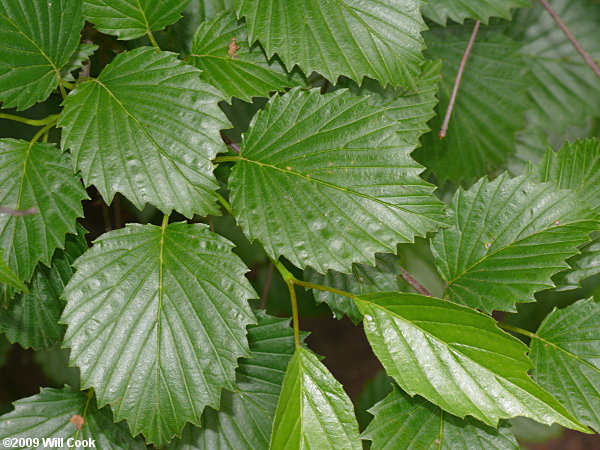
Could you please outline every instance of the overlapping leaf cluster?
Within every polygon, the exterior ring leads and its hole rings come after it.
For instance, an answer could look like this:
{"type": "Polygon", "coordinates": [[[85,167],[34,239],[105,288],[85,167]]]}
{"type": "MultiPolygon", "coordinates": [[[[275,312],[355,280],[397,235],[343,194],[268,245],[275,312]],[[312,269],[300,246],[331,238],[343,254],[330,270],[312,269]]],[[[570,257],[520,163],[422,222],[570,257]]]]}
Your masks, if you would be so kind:
{"type": "MultiPolygon", "coordinates": [[[[362,448],[362,439],[372,441],[372,448],[518,448],[506,419],[521,416],[582,431],[600,430],[600,311],[594,299],[581,300],[546,317],[528,346],[499,328],[492,311],[515,312],[517,303],[532,303],[540,290],[578,288],[581,281],[600,272],[600,139],[590,137],[565,144],[558,152],[543,148],[551,134],[597,121],[599,84],[541,10],[527,10],[527,0],[491,0],[471,5],[456,0],[433,0],[425,6],[418,0],[242,0],[238,2],[207,0],[0,0],[0,100],[3,108],[26,109],[56,93],[64,95],[60,114],[29,123],[43,126],[30,141],[0,138],[0,329],[11,342],[39,350],[60,343],[70,349],[70,363],[80,368],[82,389],[42,389],[38,395],[17,401],[13,411],[0,418],[0,437],[89,437],[105,448],[141,448],[148,444],[178,448],[362,448]],[[223,211],[232,215],[247,238],[259,244],[293,291],[295,283],[315,290],[316,300],[363,326],[371,347],[395,385],[390,394],[370,410],[375,417],[361,435],[350,397],[318,357],[305,346],[296,327],[249,306],[258,295],[245,275],[249,270],[228,241],[200,222],[223,211]],[[161,225],[134,223],[99,236],[89,249],[80,224],[86,187],[93,188],[108,205],[119,194],[140,210],[148,205],[164,215],[161,225]],[[77,74],[98,47],[79,39],[84,20],[125,47],[94,78],[77,74]],[[436,138],[474,19],[484,23],[468,61],[447,138],[436,138]],[[239,123],[229,112],[240,101],[251,102],[257,97],[271,97],[252,119],[239,144],[227,147],[221,133],[239,123]],[[420,286],[407,271],[415,266],[427,281],[443,286],[437,299],[420,286]],[[163,39],[180,35],[186,55],[161,50],[163,39]],[[303,270],[304,282],[293,277],[282,260],[303,270]],[[61,129],[60,144],[48,143],[50,127],[61,129]],[[169,220],[173,213],[189,221],[169,220]]],[[[599,58],[598,11],[584,1],[556,0],[555,5],[595,58],[599,58]]]]}

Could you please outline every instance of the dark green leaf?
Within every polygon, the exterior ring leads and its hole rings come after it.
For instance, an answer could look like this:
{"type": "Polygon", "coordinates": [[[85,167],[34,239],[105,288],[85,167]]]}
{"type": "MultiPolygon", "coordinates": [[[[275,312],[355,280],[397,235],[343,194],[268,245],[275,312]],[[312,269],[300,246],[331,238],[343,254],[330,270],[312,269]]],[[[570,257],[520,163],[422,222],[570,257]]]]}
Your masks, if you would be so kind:
{"type": "Polygon", "coordinates": [[[86,43],[81,43],[67,64],[62,68],[61,72],[61,76],[64,80],[69,81],[75,81],[75,76],[71,73],[82,68],[84,63],[90,59],[94,52],[98,49],[97,45],[86,43]]]}
{"type": "Polygon", "coordinates": [[[530,6],[529,0],[482,0],[466,2],[462,0],[430,0],[422,6],[422,11],[424,16],[442,25],[446,25],[448,18],[457,22],[462,23],[467,19],[481,20],[486,25],[491,17],[498,17],[506,19],[511,19],[511,9],[530,6]]]}
{"type": "Polygon", "coordinates": [[[297,86],[301,84],[289,75],[281,62],[276,59],[269,61],[261,47],[257,45],[249,47],[244,23],[238,23],[234,14],[229,12],[224,12],[208,22],[201,23],[194,37],[190,63],[203,71],[202,78],[220,90],[228,102],[233,96],[251,103],[253,97],[268,97],[272,91],[280,91],[287,87],[297,86]]]}
{"type": "Polygon", "coordinates": [[[453,301],[488,312],[495,310],[515,311],[515,302],[534,302],[534,293],[554,286],[551,276],[569,266],[564,262],[568,257],[577,253],[577,247],[589,240],[589,234],[598,228],[598,215],[589,208],[588,204],[579,200],[580,195],[570,190],[560,189],[549,183],[533,183],[527,175],[511,179],[505,173],[492,182],[482,179],[467,191],[461,189],[455,194],[450,211],[453,226],[438,233],[432,241],[432,248],[438,268],[443,278],[448,282],[445,295],[453,301]]]}
{"type": "Polygon", "coordinates": [[[384,110],[369,104],[369,97],[356,97],[344,90],[321,96],[318,90],[306,91],[294,89],[285,95],[272,98],[266,108],[257,115],[243,141],[241,160],[235,164],[230,179],[232,205],[239,224],[250,239],[259,239],[273,259],[283,255],[295,265],[303,268],[309,265],[321,273],[331,269],[350,273],[352,262],[374,264],[376,252],[395,252],[397,243],[414,241],[415,236],[423,236],[445,221],[443,206],[432,194],[434,187],[418,177],[423,168],[409,156],[410,147],[406,146],[395,131],[395,122],[385,118],[384,110]]]}
{"type": "Polygon", "coordinates": [[[308,448],[321,449],[337,448],[362,450],[353,406],[342,386],[310,351],[303,348],[297,348],[287,368],[278,405],[271,438],[270,448],[291,450],[308,448]]]}
{"type": "Polygon", "coordinates": [[[278,55],[290,70],[297,64],[307,75],[315,70],[334,84],[341,74],[359,83],[367,76],[380,81],[382,85],[402,86],[406,87],[416,85],[423,59],[421,52],[425,46],[420,32],[427,29],[420,12],[421,2],[417,0],[389,0],[385,2],[369,0],[240,0],[237,15],[246,19],[250,44],[259,40],[264,47],[268,56],[278,55]]]}
{"type": "Polygon", "coordinates": [[[373,407],[370,411],[375,417],[363,434],[363,438],[372,441],[374,449],[443,449],[450,450],[497,449],[516,450],[520,448],[510,430],[510,426],[506,421],[500,422],[498,429],[489,426],[475,419],[468,417],[461,419],[445,412],[421,397],[411,397],[396,387],[387,397],[373,407]]]}
{"type": "Polygon", "coordinates": [[[71,348],[71,362],[81,368],[82,388],[94,387],[100,405],[111,404],[117,420],[127,419],[133,435],[143,432],[148,442],[164,445],[176,434],[180,434],[186,421],[198,425],[204,406],[219,407],[222,388],[234,389],[235,369],[238,357],[249,355],[245,326],[256,321],[246,300],[257,297],[244,275],[247,270],[239,258],[231,252],[232,245],[200,224],[176,223],[161,227],[135,224],[103,235],[75,264],[77,271],[67,286],[64,295],[69,300],[61,320],[68,325],[64,345],[71,348]]]}
{"type": "Polygon", "coordinates": [[[120,192],[141,210],[147,202],[167,213],[176,210],[186,216],[218,214],[215,191],[218,186],[213,174],[212,158],[225,148],[218,131],[230,126],[217,104],[222,95],[200,79],[200,71],[179,61],[171,54],[144,47],[118,55],[102,72],[98,78],[79,85],[68,97],[58,125],[64,128],[62,138],[63,147],[71,149],[75,168],[81,172],[86,185],[94,184],[107,203],[111,202],[116,192],[120,192]]]}
{"type": "Polygon", "coordinates": [[[496,428],[499,420],[524,415],[545,424],[556,422],[579,431],[587,431],[559,402],[533,382],[527,374],[532,364],[525,354],[527,347],[518,340],[498,329],[493,318],[476,311],[448,301],[415,294],[390,293],[366,294],[355,299],[364,317],[365,332],[373,349],[389,375],[393,377],[400,387],[411,395],[421,395],[444,410],[461,418],[470,415],[496,428]]]}
{"type": "Polygon", "coordinates": [[[81,440],[91,439],[95,441],[94,447],[102,449],[114,449],[133,450],[146,448],[142,441],[131,437],[124,423],[113,423],[113,417],[109,408],[98,409],[91,390],[87,392],[80,392],[66,386],[61,389],[42,388],[39,394],[14,402],[15,410],[5,415],[0,418],[0,439],[11,438],[32,438],[39,439],[39,444],[35,448],[51,448],[56,447],[81,449],[85,446],[67,447],[68,439],[81,440]],[[60,438],[64,440],[62,445],[56,443],[42,446],[43,438],[60,438]]]}
{"type": "Polygon", "coordinates": [[[29,291],[27,287],[23,282],[3,260],[1,254],[4,254],[4,250],[0,249],[0,283],[5,284],[13,288],[18,292],[23,292],[28,293],[29,291]]]}
{"type": "Polygon", "coordinates": [[[583,423],[592,427],[600,433],[600,303],[591,299],[581,300],[563,309],[554,309],[543,322],[531,342],[531,358],[534,363],[534,379],[562,402],[583,423]]]}
{"type": "Polygon", "coordinates": [[[129,40],[142,36],[152,31],[159,30],[178,21],[181,17],[181,13],[190,0],[83,0],[85,19],[94,24],[99,31],[116,36],[120,39],[129,40]]]}
{"type": "Polygon", "coordinates": [[[365,429],[372,419],[372,415],[368,411],[374,404],[379,402],[385,398],[393,389],[393,379],[386,374],[384,370],[380,370],[374,378],[368,382],[355,402],[357,412],[356,414],[360,429],[365,429]]]}
{"type": "MultiPolygon", "coordinates": [[[[34,213],[20,216],[0,213],[0,248],[4,249],[3,259],[20,279],[27,282],[31,279],[35,268],[39,262],[48,266],[56,248],[64,248],[66,233],[76,233],[76,219],[84,215],[81,201],[88,198],[79,178],[72,173],[69,155],[63,154],[52,144],[31,143],[12,139],[1,139],[0,144],[0,205],[16,210],[29,210],[34,213]]],[[[0,301],[6,305],[14,293],[14,289],[2,284],[0,288],[0,301]]]]}
{"type": "Polygon", "coordinates": [[[81,0],[0,0],[0,85],[0,101],[5,109],[15,107],[21,110],[26,109],[36,103],[45,100],[60,81],[62,68],[69,63],[71,56],[78,46],[83,22],[81,0]]]}

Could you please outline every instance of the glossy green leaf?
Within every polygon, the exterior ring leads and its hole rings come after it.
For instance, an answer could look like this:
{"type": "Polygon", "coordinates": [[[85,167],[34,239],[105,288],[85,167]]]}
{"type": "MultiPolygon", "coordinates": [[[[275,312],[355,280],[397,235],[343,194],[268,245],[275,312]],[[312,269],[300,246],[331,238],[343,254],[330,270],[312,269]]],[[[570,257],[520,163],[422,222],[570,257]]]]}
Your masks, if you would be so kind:
{"type": "Polygon", "coordinates": [[[228,449],[235,450],[241,449],[268,450],[269,442],[278,400],[286,369],[295,349],[292,329],[289,326],[289,320],[271,317],[259,310],[255,313],[259,324],[248,326],[248,338],[250,350],[250,357],[240,359],[237,370],[236,387],[235,392],[223,391],[219,410],[206,409],[203,415],[201,427],[185,426],[182,439],[172,443],[169,449],[222,450],[228,449]]]}
{"type": "Polygon", "coordinates": [[[492,16],[507,19],[511,19],[511,9],[531,6],[529,0],[485,0],[466,2],[462,0],[429,0],[422,8],[423,15],[429,19],[434,21],[442,25],[446,25],[448,19],[461,23],[468,19],[472,19],[479,20],[486,24],[492,16]]]}
{"type": "Polygon", "coordinates": [[[472,27],[449,26],[448,28],[435,28],[426,34],[427,52],[432,59],[442,59],[443,67],[436,116],[429,124],[433,131],[422,138],[423,146],[414,153],[415,158],[433,172],[441,184],[448,179],[454,182],[472,183],[478,178],[503,166],[516,148],[515,133],[524,127],[524,113],[529,108],[526,92],[527,84],[526,67],[519,53],[520,47],[519,43],[505,36],[481,29],[473,46],[465,69],[445,139],[437,138],[447,109],[460,62],[466,48],[472,27]]]}
{"type": "Polygon", "coordinates": [[[365,76],[378,80],[382,85],[403,86],[414,86],[420,72],[419,68],[423,61],[422,51],[425,47],[421,33],[426,27],[420,12],[421,2],[417,0],[389,0],[385,2],[372,0],[239,0],[238,17],[245,16],[250,44],[259,39],[269,57],[276,53],[290,70],[297,64],[306,74],[317,72],[334,84],[341,74],[361,84],[365,76]]]}
{"type": "Polygon", "coordinates": [[[205,406],[219,407],[222,388],[234,389],[235,371],[238,357],[249,355],[245,326],[256,321],[246,300],[257,296],[243,275],[247,270],[240,259],[231,252],[232,245],[200,224],[188,224],[181,222],[162,227],[134,224],[102,235],[75,264],[77,270],[63,293],[68,301],[61,320],[68,325],[64,342],[71,350],[71,363],[81,368],[82,388],[94,387],[100,405],[110,404],[117,420],[126,419],[134,436],[142,432],[150,444],[165,445],[175,434],[180,434],[186,421],[198,425],[205,406]]]}
{"type": "Polygon", "coordinates": [[[66,386],[61,389],[42,388],[39,394],[19,400],[14,403],[15,409],[11,412],[0,417],[0,439],[11,439],[28,438],[39,439],[39,444],[33,448],[85,448],[81,446],[67,446],[69,439],[78,440],[94,439],[94,447],[102,449],[114,449],[133,450],[146,448],[142,441],[131,437],[124,423],[113,423],[113,417],[109,408],[98,409],[92,394],[75,390],[70,387],[66,386]],[[42,439],[52,439],[52,437],[60,441],[43,445],[42,439]]]}
{"type": "Polygon", "coordinates": [[[198,29],[193,40],[192,54],[189,59],[190,63],[203,71],[202,78],[220,90],[226,100],[230,101],[233,96],[251,103],[253,97],[268,97],[272,91],[281,91],[288,87],[297,86],[301,84],[289,75],[280,61],[276,59],[269,61],[261,47],[257,44],[249,47],[244,23],[238,23],[234,14],[230,12],[224,12],[208,22],[203,22],[198,29]]]}
{"type": "MultiPolygon", "coordinates": [[[[391,254],[376,254],[376,266],[361,264],[353,264],[351,273],[347,274],[330,270],[324,275],[309,267],[304,272],[304,280],[310,282],[331,287],[358,295],[360,294],[399,290],[398,277],[401,271],[398,256],[391,254]]],[[[314,289],[313,293],[315,300],[319,303],[325,302],[332,310],[336,318],[340,319],[347,314],[355,324],[361,321],[362,315],[351,298],[326,291],[314,289]]]]}
{"type": "Polygon", "coordinates": [[[90,59],[90,58],[98,48],[98,45],[91,44],[87,43],[80,43],[75,53],[71,57],[68,63],[62,68],[61,73],[61,77],[65,80],[70,82],[75,81],[75,76],[74,78],[73,72],[78,70],[82,68],[84,63],[90,59]]]}
{"type": "Polygon", "coordinates": [[[435,114],[434,109],[437,103],[437,95],[442,65],[440,60],[435,61],[426,61],[422,67],[422,75],[414,90],[406,90],[389,88],[383,89],[375,80],[366,80],[359,88],[353,83],[352,90],[356,95],[370,95],[372,105],[385,108],[387,115],[397,122],[396,130],[405,144],[413,149],[417,147],[419,138],[430,129],[427,123],[435,114]]]}
{"type": "Polygon", "coordinates": [[[423,236],[445,220],[443,206],[432,194],[434,187],[418,177],[423,168],[409,156],[410,148],[405,145],[395,131],[395,123],[385,117],[384,110],[369,104],[369,97],[355,97],[345,90],[321,96],[317,90],[305,91],[294,89],[283,96],[275,96],[255,118],[243,140],[241,158],[235,165],[229,180],[232,206],[239,224],[250,239],[258,239],[273,258],[283,255],[295,265],[303,268],[309,265],[323,274],[329,269],[350,272],[352,262],[374,264],[375,252],[395,252],[397,242],[413,242],[415,236],[423,236]]]}
{"type": "Polygon", "coordinates": [[[176,210],[186,216],[218,214],[215,191],[218,186],[213,174],[212,158],[220,151],[226,150],[218,131],[230,126],[217,104],[221,96],[216,90],[201,80],[198,70],[177,60],[173,54],[143,47],[118,55],[102,72],[98,78],[79,85],[68,97],[58,125],[63,128],[62,145],[72,151],[74,168],[81,171],[86,186],[93,184],[108,204],[119,191],[141,210],[147,202],[167,213],[176,210]]]}
{"type": "Polygon", "coordinates": [[[563,309],[554,309],[541,324],[531,343],[531,358],[534,363],[534,379],[549,392],[562,402],[581,422],[600,432],[600,303],[591,299],[581,300],[563,309]]]}
{"type": "MultiPolygon", "coordinates": [[[[0,283],[5,284],[13,288],[18,292],[22,292],[29,293],[27,286],[23,282],[4,261],[0,255],[0,283]]],[[[0,254],[5,252],[0,248],[0,254]]]]}
{"type": "Polygon", "coordinates": [[[423,449],[470,450],[477,449],[516,450],[520,448],[510,430],[510,425],[504,421],[499,423],[498,430],[470,417],[462,419],[447,413],[421,397],[412,397],[395,387],[393,391],[384,399],[369,410],[375,417],[362,435],[363,439],[372,441],[374,449],[423,449]]]}
{"type": "Polygon", "coordinates": [[[64,250],[56,249],[49,268],[40,263],[36,268],[29,288],[30,292],[18,295],[12,300],[7,308],[0,308],[0,332],[4,333],[11,343],[17,343],[23,347],[37,349],[48,348],[62,340],[65,327],[58,322],[64,306],[64,301],[60,298],[65,286],[73,274],[72,263],[87,250],[87,244],[84,237],[85,231],[80,228],[78,235],[67,235],[64,250]]]}
{"type": "Polygon", "coordinates": [[[497,428],[499,420],[524,415],[547,425],[555,422],[580,431],[587,431],[559,402],[533,382],[527,373],[532,364],[526,355],[527,347],[518,340],[498,329],[495,320],[482,313],[448,301],[416,294],[391,293],[367,294],[355,299],[363,315],[365,332],[372,347],[388,374],[411,396],[420,395],[451,414],[463,418],[468,415],[497,428]]]}
{"type": "Polygon", "coordinates": [[[79,44],[80,34],[83,23],[81,0],[0,0],[0,85],[0,101],[5,109],[15,107],[21,110],[26,109],[36,103],[45,100],[57,86],[61,78],[61,70],[68,62],[79,44]]]}
{"type": "MultiPolygon", "coordinates": [[[[28,215],[12,215],[0,212],[0,246],[4,251],[2,257],[11,269],[21,280],[28,282],[31,278],[35,268],[39,262],[48,265],[56,249],[64,247],[66,233],[76,233],[76,219],[84,215],[81,201],[88,198],[78,177],[73,174],[69,155],[63,154],[52,144],[31,143],[12,139],[0,139],[0,204],[14,210],[36,212],[28,215]]],[[[0,303],[7,305],[15,291],[3,283],[0,287],[0,303]]]]}
{"type": "Polygon", "coordinates": [[[599,227],[598,216],[573,190],[560,189],[549,183],[533,183],[527,175],[511,179],[506,173],[491,182],[482,179],[467,191],[461,189],[455,194],[450,211],[452,227],[439,231],[432,241],[432,248],[438,268],[447,285],[444,295],[452,301],[488,312],[495,310],[514,311],[516,302],[534,302],[534,293],[554,286],[551,276],[569,266],[564,260],[577,253],[577,247],[589,240],[589,234],[599,227]]]}
{"type": "MultiPolygon", "coordinates": [[[[593,209],[600,212],[600,139],[593,138],[572,143],[566,143],[557,153],[549,149],[540,163],[536,166],[530,167],[529,171],[537,181],[546,182],[550,181],[556,183],[562,188],[575,190],[579,198],[588,202],[593,209]]],[[[575,255],[567,260],[570,268],[557,274],[553,278],[554,282],[562,289],[574,289],[579,287],[582,280],[600,272],[600,233],[595,233],[593,239],[579,248],[580,254],[575,255]]]]}
{"type": "Polygon", "coordinates": [[[291,450],[308,448],[321,449],[329,448],[362,449],[358,431],[358,426],[354,413],[353,405],[341,385],[330,373],[314,354],[303,348],[297,348],[287,368],[276,413],[271,439],[270,448],[291,450]]]}
{"type": "Polygon", "coordinates": [[[123,40],[130,40],[144,35],[152,31],[159,30],[178,21],[181,17],[181,13],[190,0],[83,0],[85,19],[94,24],[97,29],[103,33],[114,35],[123,40]]]}

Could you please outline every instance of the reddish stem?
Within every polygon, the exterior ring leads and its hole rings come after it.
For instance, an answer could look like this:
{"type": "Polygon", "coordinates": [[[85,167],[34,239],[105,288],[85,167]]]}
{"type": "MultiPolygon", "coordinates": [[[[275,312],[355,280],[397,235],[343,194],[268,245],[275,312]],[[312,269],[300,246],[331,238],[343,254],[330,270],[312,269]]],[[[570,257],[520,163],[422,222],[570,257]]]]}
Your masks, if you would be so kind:
{"type": "Polygon", "coordinates": [[[419,293],[426,296],[433,296],[431,292],[430,292],[421,284],[415,279],[403,268],[401,268],[402,275],[403,279],[407,282],[419,293]]]}

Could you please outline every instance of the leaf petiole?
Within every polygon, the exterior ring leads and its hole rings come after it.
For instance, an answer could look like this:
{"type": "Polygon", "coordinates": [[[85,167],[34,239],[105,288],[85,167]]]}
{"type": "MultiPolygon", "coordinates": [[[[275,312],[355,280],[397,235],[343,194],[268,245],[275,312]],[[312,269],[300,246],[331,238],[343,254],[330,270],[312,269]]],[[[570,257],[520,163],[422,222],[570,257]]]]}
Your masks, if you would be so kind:
{"type": "Polygon", "coordinates": [[[534,333],[512,325],[500,322],[496,324],[501,328],[510,331],[535,339],[539,337],[534,333]]]}
{"type": "Polygon", "coordinates": [[[6,113],[0,113],[0,119],[10,120],[22,123],[33,126],[44,126],[54,121],[58,118],[58,114],[48,116],[43,119],[31,119],[19,116],[6,113]]]}

